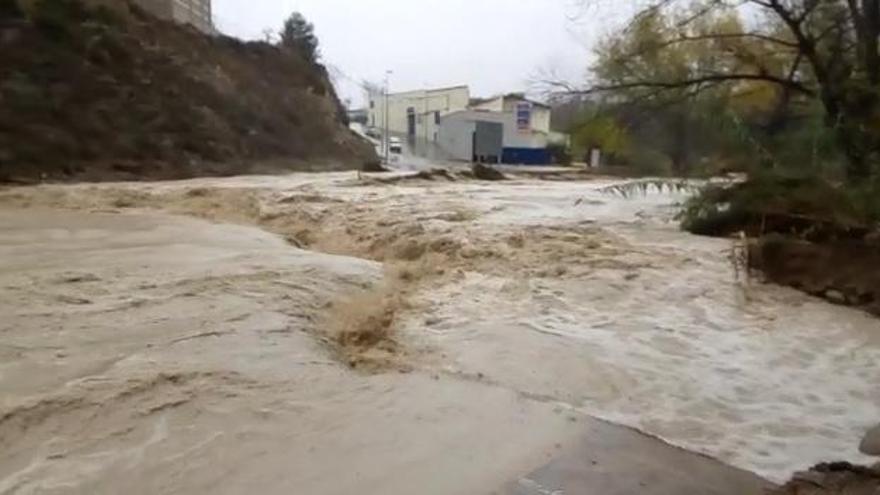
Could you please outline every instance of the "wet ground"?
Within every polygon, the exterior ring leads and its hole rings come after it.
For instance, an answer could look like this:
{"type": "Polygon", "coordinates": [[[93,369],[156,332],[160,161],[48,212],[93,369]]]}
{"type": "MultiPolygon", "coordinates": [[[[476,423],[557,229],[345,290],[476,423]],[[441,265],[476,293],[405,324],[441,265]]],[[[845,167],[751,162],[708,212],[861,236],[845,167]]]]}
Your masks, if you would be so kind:
{"type": "Polygon", "coordinates": [[[750,493],[764,484],[753,472],[778,482],[794,471],[830,457],[865,462],[856,451],[860,436],[880,418],[880,336],[875,318],[785,288],[737,281],[724,240],[696,238],[679,232],[671,220],[677,198],[663,193],[628,200],[600,192],[603,182],[551,183],[528,179],[505,183],[404,181],[386,185],[352,173],[200,180],[174,183],[53,186],[0,191],[0,309],[6,317],[0,325],[0,493],[237,493],[255,489],[265,493],[577,493],[578,485],[602,493],[627,493],[637,485],[649,493],[750,493]],[[407,272],[392,327],[395,353],[383,357],[384,367],[352,371],[340,357],[326,331],[328,316],[346,305],[351,295],[373,290],[389,278],[389,267],[407,272]],[[716,462],[593,418],[604,418],[722,461],[716,462]]]}

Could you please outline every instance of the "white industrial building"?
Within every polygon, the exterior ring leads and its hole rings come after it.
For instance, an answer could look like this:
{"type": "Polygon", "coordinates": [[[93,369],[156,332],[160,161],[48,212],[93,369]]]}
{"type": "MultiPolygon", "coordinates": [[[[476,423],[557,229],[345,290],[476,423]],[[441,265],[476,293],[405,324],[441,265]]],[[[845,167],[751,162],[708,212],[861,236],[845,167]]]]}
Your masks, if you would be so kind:
{"type": "Polygon", "coordinates": [[[388,127],[389,133],[407,137],[408,145],[412,151],[423,156],[440,156],[457,160],[502,163],[544,164],[551,162],[547,147],[549,142],[551,109],[548,105],[530,100],[521,94],[510,94],[482,100],[471,100],[468,86],[457,86],[445,88],[387,94],[375,90],[368,93],[368,105],[367,126],[378,129],[388,127]],[[385,122],[386,106],[388,118],[385,122]]]}
{"type": "Polygon", "coordinates": [[[544,104],[526,99],[523,95],[511,94],[477,102],[468,109],[451,113],[442,117],[437,141],[440,146],[452,159],[493,163],[534,164],[545,164],[550,162],[551,158],[547,149],[550,132],[550,107],[544,104]]]}
{"type": "Polygon", "coordinates": [[[488,163],[498,163],[502,160],[504,145],[504,138],[505,130],[516,123],[503,114],[494,112],[475,110],[466,110],[452,113],[442,118],[439,132],[438,145],[452,159],[457,160],[488,163]]]}
{"type": "Polygon", "coordinates": [[[386,104],[388,111],[388,128],[390,133],[404,135],[408,137],[429,142],[437,142],[441,118],[448,113],[466,109],[470,101],[470,92],[468,86],[456,86],[445,88],[413,91],[387,94],[387,98],[382,92],[373,91],[368,93],[368,126],[381,129],[386,126],[385,117],[386,104]]]}

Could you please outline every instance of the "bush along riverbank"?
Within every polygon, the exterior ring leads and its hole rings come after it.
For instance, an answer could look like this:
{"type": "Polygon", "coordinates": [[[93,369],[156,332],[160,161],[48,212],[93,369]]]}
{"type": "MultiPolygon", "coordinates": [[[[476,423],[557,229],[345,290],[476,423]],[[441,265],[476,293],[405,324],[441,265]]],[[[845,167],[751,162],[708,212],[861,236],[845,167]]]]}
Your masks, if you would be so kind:
{"type": "Polygon", "coordinates": [[[857,187],[838,185],[816,177],[796,177],[762,174],[734,184],[715,184],[705,187],[687,202],[681,216],[682,228],[698,235],[731,236],[744,234],[749,239],[748,260],[750,268],[762,272],[768,281],[796,288],[834,303],[860,308],[880,316],[880,198],[876,185],[857,187]]]}

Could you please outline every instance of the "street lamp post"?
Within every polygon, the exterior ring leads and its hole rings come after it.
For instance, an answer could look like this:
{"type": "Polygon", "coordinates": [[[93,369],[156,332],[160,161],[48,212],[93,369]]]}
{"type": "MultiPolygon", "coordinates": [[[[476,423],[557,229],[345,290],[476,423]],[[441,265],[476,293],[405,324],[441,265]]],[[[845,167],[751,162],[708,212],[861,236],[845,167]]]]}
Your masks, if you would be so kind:
{"type": "Polygon", "coordinates": [[[386,165],[390,163],[390,159],[389,150],[390,146],[389,125],[389,94],[390,76],[393,72],[390,70],[386,70],[384,84],[384,131],[383,135],[384,147],[384,157],[386,165]]]}

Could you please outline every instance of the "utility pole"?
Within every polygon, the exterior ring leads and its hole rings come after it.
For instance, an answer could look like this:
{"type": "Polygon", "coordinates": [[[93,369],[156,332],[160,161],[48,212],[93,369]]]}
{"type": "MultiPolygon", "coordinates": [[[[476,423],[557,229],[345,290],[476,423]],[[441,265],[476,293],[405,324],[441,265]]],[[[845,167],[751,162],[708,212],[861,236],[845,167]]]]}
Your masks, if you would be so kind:
{"type": "Polygon", "coordinates": [[[390,146],[389,123],[389,89],[390,81],[389,83],[390,76],[393,72],[390,70],[386,70],[384,84],[384,131],[383,135],[384,147],[384,156],[386,165],[390,163],[390,159],[389,150],[390,146]]]}
{"type": "Polygon", "coordinates": [[[429,152],[429,128],[432,121],[430,114],[429,116],[430,100],[430,93],[426,93],[425,100],[423,120],[424,129],[425,151],[424,155],[427,159],[429,152]]]}

